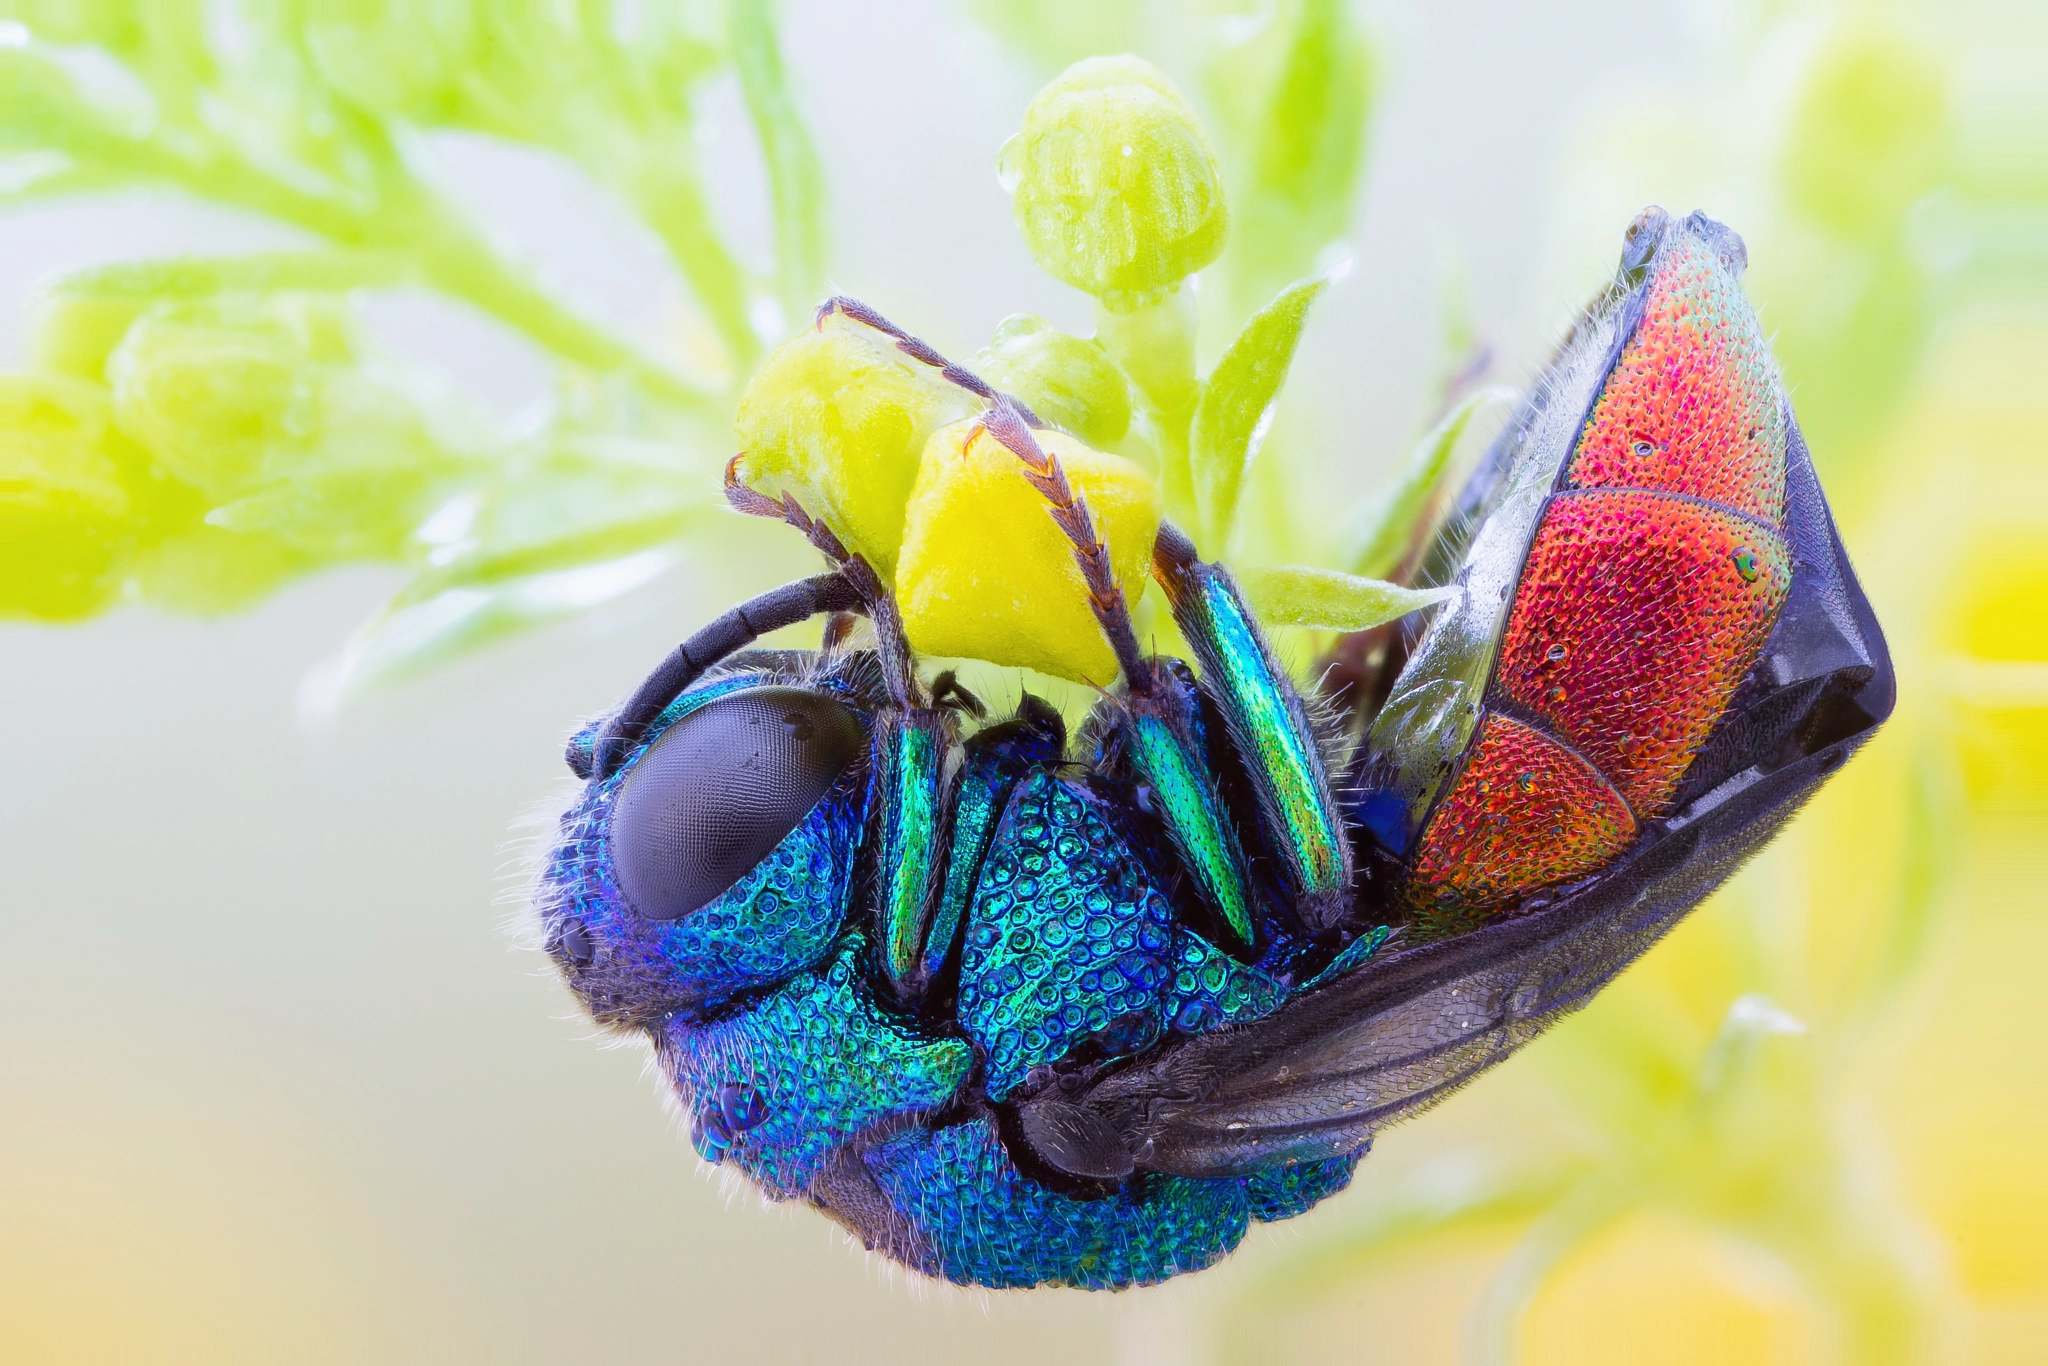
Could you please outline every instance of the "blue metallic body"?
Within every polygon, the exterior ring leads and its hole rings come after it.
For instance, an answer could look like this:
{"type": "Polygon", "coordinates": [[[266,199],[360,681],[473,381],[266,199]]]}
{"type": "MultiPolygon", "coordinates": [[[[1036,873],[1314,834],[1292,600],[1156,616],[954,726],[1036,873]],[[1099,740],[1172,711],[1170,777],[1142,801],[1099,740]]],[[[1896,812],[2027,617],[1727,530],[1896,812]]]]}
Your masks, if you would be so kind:
{"type": "MultiPolygon", "coordinates": [[[[1196,926],[1202,892],[1162,836],[1144,838],[1146,797],[1134,786],[1071,762],[1041,730],[995,725],[959,743],[949,827],[925,841],[943,851],[943,866],[916,870],[933,887],[928,941],[906,945],[899,936],[917,905],[897,897],[892,948],[890,886],[901,886],[903,850],[931,834],[906,828],[887,766],[907,747],[845,660],[816,659],[802,678],[743,658],[671,703],[616,773],[588,784],[541,879],[540,905],[573,982],[600,1019],[646,1028],[691,1121],[692,1142],[707,1162],[733,1164],[773,1199],[811,1199],[903,1263],[955,1282],[992,1286],[1066,1285],[1101,1289],[1152,1282],[1211,1264],[1234,1248],[1252,1221],[1290,1218],[1347,1184],[1359,1154],[1218,1179],[1139,1173],[1119,1182],[1079,1182],[1038,1169],[1005,1138],[1006,1106],[1078,1067],[1098,1071],[1182,1036],[1270,1015],[1334,961],[1267,904],[1258,918],[1258,962],[1233,957],[1196,926]],[[668,923],[641,919],[621,892],[606,845],[607,820],[637,761],[668,727],[709,701],[749,688],[795,683],[831,692],[852,707],[874,739],[809,815],[739,883],[700,910],[668,923]],[[900,966],[913,960],[924,996],[904,1000],[900,966]]],[[[1342,965],[1362,960],[1380,942],[1368,935],[1342,952],[1342,965]]]]}

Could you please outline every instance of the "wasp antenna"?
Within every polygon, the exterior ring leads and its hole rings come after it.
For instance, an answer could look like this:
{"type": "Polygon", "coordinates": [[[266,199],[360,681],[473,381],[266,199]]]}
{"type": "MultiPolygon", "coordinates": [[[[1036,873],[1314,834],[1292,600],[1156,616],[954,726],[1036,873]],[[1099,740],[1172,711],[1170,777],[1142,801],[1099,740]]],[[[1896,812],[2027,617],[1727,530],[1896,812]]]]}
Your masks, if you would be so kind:
{"type": "Polygon", "coordinates": [[[797,623],[822,612],[840,616],[864,606],[859,589],[843,571],[802,580],[762,594],[724,613],[676,647],[617,712],[605,721],[585,748],[580,739],[572,744],[568,758],[572,770],[585,779],[609,777],[664,709],[711,667],[770,631],[797,623]]]}
{"type": "Polygon", "coordinates": [[[810,516],[792,494],[777,498],[758,492],[739,479],[738,466],[744,455],[743,451],[729,461],[725,471],[724,492],[730,506],[743,514],[781,520],[798,530],[827,558],[842,566],[859,557],[853,555],[825,523],[810,516]]]}

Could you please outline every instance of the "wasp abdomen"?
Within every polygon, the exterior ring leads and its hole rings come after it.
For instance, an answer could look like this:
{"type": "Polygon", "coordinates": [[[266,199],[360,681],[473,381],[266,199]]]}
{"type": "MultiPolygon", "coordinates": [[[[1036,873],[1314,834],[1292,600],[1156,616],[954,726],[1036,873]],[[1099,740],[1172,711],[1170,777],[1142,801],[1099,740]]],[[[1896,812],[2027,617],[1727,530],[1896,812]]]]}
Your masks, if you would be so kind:
{"type": "Polygon", "coordinates": [[[1627,325],[1534,529],[1514,585],[1481,721],[1454,775],[1426,819],[1411,865],[1406,897],[1424,917],[1446,917],[1445,930],[1502,909],[1539,889],[1596,871],[1630,846],[1643,823],[1668,815],[1687,771],[1751,671],[1790,592],[1793,566],[1782,525],[1785,514],[1787,420],[1779,377],[1737,280],[1740,246],[1726,230],[1697,216],[1669,226],[1640,286],[1615,309],[1627,325]]]}

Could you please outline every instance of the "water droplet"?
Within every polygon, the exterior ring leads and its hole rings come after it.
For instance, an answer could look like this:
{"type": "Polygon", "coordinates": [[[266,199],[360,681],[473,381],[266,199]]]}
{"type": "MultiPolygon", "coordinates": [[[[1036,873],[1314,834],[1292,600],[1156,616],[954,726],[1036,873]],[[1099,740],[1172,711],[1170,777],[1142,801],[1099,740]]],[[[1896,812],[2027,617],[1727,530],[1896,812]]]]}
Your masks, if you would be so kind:
{"type": "Polygon", "coordinates": [[[1655,446],[1648,441],[1638,440],[1633,445],[1633,452],[1636,457],[1646,459],[1655,453],[1655,446]]]}
{"type": "Polygon", "coordinates": [[[1516,781],[1518,788],[1525,794],[1534,793],[1536,786],[1535,774],[1528,772],[1523,772],[1517,776],[1516,781]]]}
{"type": "Polygon", "coordinates": [[[997,174],[1000,185],[1006,193],[1014,194],[1021,180],[1021,163],[1023,155],[1022,138],[1021,134],[1010,138],[999,148],[997,160],[997,174]]]}
{"type": "Polygon", "coordinates": [[[1563,661],[1567,655],[1567,647],[1560,643],[1549,646],[1545,653],[1545,658],[1548,662],[1555,663],[1563,661]]]}
{"type": "Polygon", "coordinates": [[[1743,546],[1735,549],[1731,556],[1737,572],[1745,582],[1753,582],[1758,576],[1758,569],[1754,553],[1749,547],[1743,546]]]}

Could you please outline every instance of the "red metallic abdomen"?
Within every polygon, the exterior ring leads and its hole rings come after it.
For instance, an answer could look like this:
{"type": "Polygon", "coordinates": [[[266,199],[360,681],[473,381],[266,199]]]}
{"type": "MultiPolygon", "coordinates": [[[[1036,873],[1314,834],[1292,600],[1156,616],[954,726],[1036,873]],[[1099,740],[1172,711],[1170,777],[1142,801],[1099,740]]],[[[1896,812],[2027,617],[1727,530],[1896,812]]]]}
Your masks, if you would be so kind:
{"type": "Polygon", "coordinates": [[[1486,913],[1511,910],[1546,887],[1592,873],[1627,847],[1643,822],[1666,816],[1686,771],[1757,659],[1790,589],[1792,566],[1785,539],[1786,413],[1776,369],[1732,268],[1710,243],[1681,228],[1668,234],[1654,259],[1639,321],[1601,387],[1533,533],[1518,577],[1481,717],[1460,768],[1427,815],[1409,868],[1407,898],[1426,912],[1486,913]]]}

